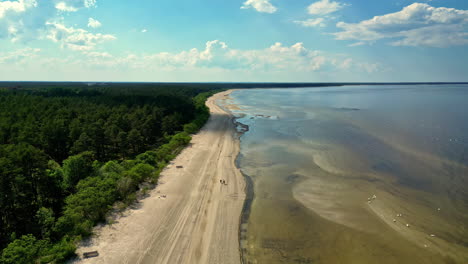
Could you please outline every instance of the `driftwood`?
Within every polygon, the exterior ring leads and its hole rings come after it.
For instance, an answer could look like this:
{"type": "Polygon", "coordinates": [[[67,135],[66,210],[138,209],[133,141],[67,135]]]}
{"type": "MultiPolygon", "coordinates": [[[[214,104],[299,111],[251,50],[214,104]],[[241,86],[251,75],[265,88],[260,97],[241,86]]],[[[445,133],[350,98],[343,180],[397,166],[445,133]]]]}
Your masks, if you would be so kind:
{"type": "Polygon", "coordinates": [[[99,255],[98,251],[90,251],[92,252],[87,252],[83,253],[84,258],[90,258],[99,256],[99,255]]]}
{"type": "Polygon", "coordinates": [[[183,166],[176,166],[176,168],[183,168],[183,166]]]}

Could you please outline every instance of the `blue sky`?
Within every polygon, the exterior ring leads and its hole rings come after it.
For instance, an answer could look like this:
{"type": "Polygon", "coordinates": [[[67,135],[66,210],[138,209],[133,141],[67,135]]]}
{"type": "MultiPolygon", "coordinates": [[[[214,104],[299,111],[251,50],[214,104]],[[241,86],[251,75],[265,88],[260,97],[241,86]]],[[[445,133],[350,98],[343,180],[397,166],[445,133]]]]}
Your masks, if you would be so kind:
{"type": "Polygon", "coordinates": [[[468,0],[421,0],[417,2],[406,0],[242,0],[140,0],[136,1],[106,0],[0,0],[0,80],[61,81],[190,81],[270,82],[417,81],[468,81],[468,0]]]}

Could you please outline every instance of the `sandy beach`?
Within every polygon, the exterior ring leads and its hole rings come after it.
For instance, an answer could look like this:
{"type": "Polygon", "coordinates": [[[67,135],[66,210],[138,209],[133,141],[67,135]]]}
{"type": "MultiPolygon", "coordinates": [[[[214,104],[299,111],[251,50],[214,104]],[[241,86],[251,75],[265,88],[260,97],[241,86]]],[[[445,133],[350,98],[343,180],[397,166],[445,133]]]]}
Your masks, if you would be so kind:
{"type": "Polygon", "coordinates": [[[150,192],[150,196],[138,202],[136,208],[126,210],[121,217],[117,218],[115,223],[96,228],[94,237],[82,243],[77,252],[81,258],[83,252],[98,250],[99,254],[97,258],[79,259],[73,263],[159,263],[216,263],[235,264],[240,263],[238,234],[240,217],[245,195],[245,183],[242,175],[234,163],[239,150],[239,144],[232,116],[216,104],[216,100],[226,98],[231,91],[226,91],[215,95],[208,99],[206,104],[210,108],[211,118],[202,130],[194,136],[191,143],[161,174],[158,186],[150,192]],[[219,180],[225,180],[227,185],[221,184],[219,180]]]}

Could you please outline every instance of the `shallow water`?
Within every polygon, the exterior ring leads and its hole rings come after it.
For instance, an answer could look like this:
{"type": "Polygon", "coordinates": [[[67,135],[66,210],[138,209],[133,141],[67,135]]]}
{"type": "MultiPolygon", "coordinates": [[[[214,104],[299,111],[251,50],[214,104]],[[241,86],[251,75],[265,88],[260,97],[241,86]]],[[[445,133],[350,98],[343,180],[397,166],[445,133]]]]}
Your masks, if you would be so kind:
{"type": "Polygon", "coordinates": [[[369,86],[281,89],[248,89],[235,91],[223,104],[235,104],[240,108],[230,110],[241,117],[238,121],[249,126],[249,130],[241,138],[241,154],[238,161],[241,170],[252,180],[254,197],[250,205],[249,217],[242,226],[242,239],[244,263],[468,263],[468,85],[439,85],[435,86],[369,86]]]}

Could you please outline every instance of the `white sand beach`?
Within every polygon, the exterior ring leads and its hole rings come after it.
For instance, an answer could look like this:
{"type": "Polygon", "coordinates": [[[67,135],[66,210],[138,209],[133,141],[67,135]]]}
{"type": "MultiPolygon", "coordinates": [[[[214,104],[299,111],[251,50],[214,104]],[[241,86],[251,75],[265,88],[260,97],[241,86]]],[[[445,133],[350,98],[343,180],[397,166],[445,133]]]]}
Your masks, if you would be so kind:
{"type": "Polygon", "coordinates": [[[156,263],[160,264],[169,263],[214,263],[235,264],[240,263],[238,232],[241,212],[245,195],[245,183],[242,175],[234,163],[239,150],[239,144],[232,116],[216,104],[216,100],[225,98],[231,91],[226,91],[215,95],[207,100],[212,116],[202,130],[192,138],[191,146],[187,147],[161,174],[158,186],[152,190],[148,197],[140,201],[136,209],[129,209],[113,224],[96,228],[95,236],[78,249],[79,257],[84,252],[97,250],[99,254],[97,258],[81,259],[74,263],[156,263]],[[220,183],[221,178],[226,181],[226,185],[220,183]]]}

